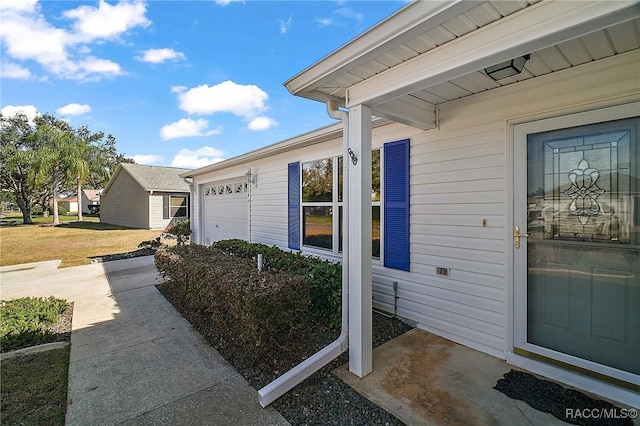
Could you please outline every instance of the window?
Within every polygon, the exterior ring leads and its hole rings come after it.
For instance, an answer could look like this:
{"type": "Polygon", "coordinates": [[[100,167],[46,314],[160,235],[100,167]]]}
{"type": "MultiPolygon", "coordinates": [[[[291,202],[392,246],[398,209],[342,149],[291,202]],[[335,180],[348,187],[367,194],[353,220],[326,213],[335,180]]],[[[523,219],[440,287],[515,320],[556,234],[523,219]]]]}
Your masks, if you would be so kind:
{"type": "MultiPolygon", "coordinates": [[[[381,151],[377,149],[372,151],[372,186],[371,190],[372,212],[372,257],[376,259],[380,259],[381,236],[381,213],[380,209],[381,203],[381,151]]],[[[340,203],[340,207],[339,218],[340,222],[339,227],[339,251],[342,252],[343,236],[343,212],[342,208],[343,186],[343,157],[338,157],[338,182],[339,192],[338,199],[340,203]]]]}
{"type": "MultiPolygon", "coordinates": [[[[333,157],[304,163],[289,163],[288,168],[288,214],[289,248],[299,250],[301,239],[304,246],[322,249],[337,254],[343,251],[343,157],[333,157]]],[[[384,258],[384,266],[396,269],[409,270],[409,139],[385,144],[383,150],[377,149],[372,152],[372,185],[371,189],[372,211],[372,257],[378,259],[384,258]],[[389,236],[385,243],[383,235],[389,236]],[[383,196],[383,192],[390,196],[383,196]]]]}
{"type": "Polygon", "coordinates": [[[335,184],[334,179],[334,157],[305,163],[302,164],[302,212],[303,216],[302,227],[303,245],[332,250],[334,246],[333,237],[334,212],[337,212],[336,205],[336,200],[334,188],[335,184]]]}
{"type": "Polygon", "coordinates": [[[163,198],[163,219],[180,218],[188,218],[188,196],[165,195],[163,198]]]}

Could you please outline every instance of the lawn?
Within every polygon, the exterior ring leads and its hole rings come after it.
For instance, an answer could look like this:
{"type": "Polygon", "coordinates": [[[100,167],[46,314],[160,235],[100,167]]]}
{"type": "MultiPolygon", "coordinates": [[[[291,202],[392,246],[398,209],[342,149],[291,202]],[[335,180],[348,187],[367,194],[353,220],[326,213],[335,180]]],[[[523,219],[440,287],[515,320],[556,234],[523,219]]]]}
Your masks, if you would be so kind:
{"type": "MultiPolygon", "coordinates": [[[[67,397],[67,383],[70,351],[68,347],[4,359],[1,364],[0,398],[2,402],[0,424],[57,425],[64,425],[67,397]]],[[[54,341],[70,341],[72,307],[66,300],[51,298],[24,298],[0,302],[0,341],[2,352],[33,346],[54,341]]]]}
{"type": "Polygon", "coordinates": [[[0,423],[5,424],[54,425],[64,425],[66,409],[67,381],[70,349],[68,347],[34,354],[21,356],[1,361],[1,376],[2,413],[0,423]]]}
{"type": "Polygon", "coordinates": [[[72,222],[55,226],[21,225],[0,227],[0,266],[12,265],[40,261],[62,259],[61,267],[77,266],[90,263],[90,257],[127,252],[137,249],[140,242],[153,239],[161,234],[161,230],[145,230],[125,228],[91,221],[72,222]]]}

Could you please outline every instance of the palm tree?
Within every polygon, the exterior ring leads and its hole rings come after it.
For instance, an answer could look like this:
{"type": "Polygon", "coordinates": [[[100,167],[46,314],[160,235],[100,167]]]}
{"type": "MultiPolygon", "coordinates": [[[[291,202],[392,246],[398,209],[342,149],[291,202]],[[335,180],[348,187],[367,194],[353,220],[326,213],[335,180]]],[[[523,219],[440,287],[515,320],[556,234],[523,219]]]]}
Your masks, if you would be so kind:
{"type": "Polygon", "coordinates": [[[60,185],[61,185],[68,175],[68,154],[73,158],[76,143],[76,139],[70,127],[67,123],[52,116],[47,115],[38,119],[36,135],[39,141],[39,148],[37,152],[37,156],[34,180],[34,186],[42,185],[50,179],[53,198],[53,221],[54,225],[59,224],[58,203],[60,185]]]}
{"type": "Polygon", "coordinates": [[[66,157],[64,162],[68,177],[72,177],[75,179],[77,192],[78,221],[83,221],[82,210],[82,184],[87,178],[90,172],[87,157],[88,159],[89,146],[80,139],[76,137],[74,141],[67,147],[66,153],[66,157]]]}

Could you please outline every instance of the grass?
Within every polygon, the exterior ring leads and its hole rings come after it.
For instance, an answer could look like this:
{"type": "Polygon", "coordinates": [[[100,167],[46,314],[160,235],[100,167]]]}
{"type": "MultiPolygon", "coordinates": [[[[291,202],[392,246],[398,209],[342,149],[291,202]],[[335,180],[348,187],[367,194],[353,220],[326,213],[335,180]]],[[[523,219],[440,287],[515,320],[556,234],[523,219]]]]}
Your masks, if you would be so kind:
{"type": "MultiPolygon", "coordinates": [[[[2,220],[2,222],[18,221],[22,221],[23,218],[21,212],[1,212],[5,216],[2,220]]],[[[31,218],[35,224],[53,224],[53,215],[49,215],[47,218],[41,215],[35,215],[31,218]]],[[[59,215],[59,221],[64,222],[77,221],[77,215],[59,215]]],[[[99,222],[99,215],[83,214],[83,221],[99,222]]]]}
{"type": "Polygon", "coordinates": [[[0,366],[2,379],[0,383],[0,392],[2,401],[1,424],[56,425],[63,425],[65,421],[67,394],[67,387],[70,347],[56,349],[29,355],[25,355],[3,360],[0,366]]]}
{"type": "MultiPolygon", "coordinates": [[[[69,346],[65,348],[18,356],[3,360],[0,366],[0,397],[2,402],[0,424],[63,425],[65,420],[67,396],[67,386],[70,351],[69,346]]],[[[0,342],[3,352],[32,346],[56,340],[56,333],[67,340],[71,325],[69,316],[65,319],[69,305],[66,300],[51,298],[24,298],[1,302],[0,308],[0,342]]]]}
{"type": "Polygon", "coordinates": [[[89,264],[91,257],[120,253],[136,250],[140,242],[153,239],[161,234],[161,230],[145,230],[125,228],[91,221],[65,223],[55,227],[43,227],[36,225],[27,225],[5,226],[0,227],[0,266],[4,266],[41,261],[62,259],[61,267],[68,267],[89,264]]]}

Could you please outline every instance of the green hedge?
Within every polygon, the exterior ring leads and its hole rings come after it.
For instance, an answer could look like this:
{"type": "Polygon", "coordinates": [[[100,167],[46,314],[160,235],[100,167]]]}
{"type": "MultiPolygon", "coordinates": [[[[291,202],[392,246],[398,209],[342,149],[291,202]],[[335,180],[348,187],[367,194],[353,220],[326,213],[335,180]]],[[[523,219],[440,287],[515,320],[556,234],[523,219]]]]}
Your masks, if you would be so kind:
{"type": "Polygon", "coordinates": [[[265,270],[259,272],[251,259],[230,255],[217,248],[197,245],[178,245],[171,247],[163,247],[156,252],[155,259],[156,266],[164,278],[170,278],[174,300],[186,311],[207,319],[209,326],[234,345],[240,345],[247,350],[248,357],[260,357],[263,352],[276,345],[303,340],[305,320],[310,310],[310,287],[308,281],[299,275],[265,270]]]}
{"type": "Polygon", "coordinates": [[[2,301],[0,305],[0,346],[3,352],[15,349],[52,342],[56,340],[55,334],[48,328],[57,322],[60,316],[69,306],[66,300],[53,297],[45,298],[31,298],[27,297],[8,301],[2,301]]]}
{"type": "Polygon", "coordinates": [[[341,305],[342,269],[340,264],[311,256],[306,256],[299,253],[284,251],[277,247],[256,243],[251,243],[237,239],[215,242],[212,247],[218,249],[227,254],[256,261],[258,254],[263,254],[263,266],[265,270],[276,272],[286,272],[302,276],[309,282],[312,313],[323,320],[329,328],[338,329],[341,324],[341,305]]]}

